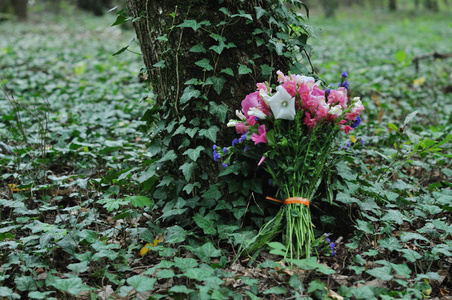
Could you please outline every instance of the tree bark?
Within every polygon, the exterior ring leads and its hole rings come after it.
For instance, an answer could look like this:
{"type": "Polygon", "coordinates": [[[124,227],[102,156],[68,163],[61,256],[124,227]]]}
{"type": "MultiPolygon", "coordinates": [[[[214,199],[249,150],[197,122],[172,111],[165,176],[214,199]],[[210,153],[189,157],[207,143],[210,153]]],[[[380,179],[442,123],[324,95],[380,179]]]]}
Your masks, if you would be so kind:
{"type": "MultiPolygon", "coordinates": [[[[233,117],[232,112],[240,108],[240,104],[246,95],[256,90],[256,82],[271,81],[270,75],[264,76],[260,66],[266,64],[274,68],[273,75],[278,69],[288,71],[289,64],[287,58],[275,55],[264,45],[258,45],[252,33],[264,23],[268,26],[269,19],[261,18],[257,21],[255,6],[259,5],[265,9],[272,9],[266,6],[267,1],[251,1],[228,0],[224,1],[184,0],[126,0],[127,7],[132,17],[137,20],[133,22],[141,50],[145,66],[156,97],[155,102],[160,109],[160,117],[175,120],[210,120],[210,115],[197,104],[187,106],[182,110],[179,100],[187,87],[186,82],[203,74],[205,78],[212,76],[226,82],[220,91],[209,84],[201,88],[206,105],[213,103],[228,107],[228,118],[233,117]],[[222,6],[233,14],[248,13],[254,18],[251,23],[245,18],[240,18],[228,25],[224,31],[214,33],[190,28],[176,26],[187,20],[204,21],[214,25],[225,21],[225,15],[219,11],[222,6]],[[222,35],[226,44],[232,42],[235,46],[224,50],[216,59],[201,52],[189,50],[201,44],[206,50],[219,45],[218,41],[212,38],[212,34],[222,35]],[[215,68],[207,70],[196,65],[201,59],[208,59],[215,68]],[[239,65],[252,69],[252,73],[240,74],[239,65]],[[226,75],[220,71],[231,67],[234,76],[226,75]],[[164,68],[160,67],[164,63],[164,68]]],[[[191,128],[196,127],[203,129],[216,126],[220,129],[217,138],[218,145],[229,145],[236,134],[234,130],[226,128],[226,124],[218,119],[213,119],[207,123],[192,124],[191,128]]],[[[203,152],[197,174],[207,174],[215,182],[219,168],[207,154],[203,152]]],[[[172,139],[168,147],[176,152],[181,157],[186,148],[182,137],[172,139]]],[[[189,139],[190,148],[195,148],[200,145],[207,149],[212,149],[212,142],[206,139],[202,140],[189,139]]],[[[175,168],[180,165],[184,161],[178,161],[175,168]]],[[[268,36],[264,42],[268,42],[268,36]]]]}
{"type": "Polygon", "coordinates": [[[27,19],[27,8],[28,0],[13,0],[12,3],[15,14],[17,17],[19,21],[26,21],[27,19]]]}
{"type": "Polygon", "coordinates": [[[397,4],[396,0],[390,0],[389,3],[389,10],[392,11],[396,11],[397,9],[397,4]]]}

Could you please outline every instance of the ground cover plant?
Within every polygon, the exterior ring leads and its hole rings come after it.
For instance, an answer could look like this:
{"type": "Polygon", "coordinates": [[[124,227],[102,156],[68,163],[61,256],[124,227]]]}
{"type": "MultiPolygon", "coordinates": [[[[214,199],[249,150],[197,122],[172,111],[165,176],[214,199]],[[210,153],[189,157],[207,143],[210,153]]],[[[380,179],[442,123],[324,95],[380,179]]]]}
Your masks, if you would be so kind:
{"type": "MultiPolygon", "coordinates": [[[[2,92],[0,102],[0,297],[10,299],[159,298],[192,299],[373,298],[396,299],[452,296],[452,204],[450,150],[452,112],[451,59],[438,60],[428,58],[413,62],[414,57],[435,52],[448,53],[452,49],[450,13],[431,14],[406,10],[391,14],[386,11],[351,8],[338,12],[337,19],[325,19],[314,13],[310,22],[318,28],[319,40],[312,40],[312,63],[325,81],[337,83],[337,75],[346,70],[353,83],[349,91],[350,96],[360,96],[366,109],[362,114],[362,123],[338,149],[347,159],[333,170],[334,201],[331,208],[326,199],[312,208],[317,234],[326,233],[327,248],[319,258],[284,260],[285,245],[273,243],[257,257],[236,259],[238,244],[258,230],[247,219],[258,225],[264,223],[266,217],[252,201],[226,203],[215,187],[202,199],[216,202],[212,213],[203,211],[193,217],[195,225],[189,227],[177,219],[190,206],[179,199],[169,207],[154,192],[150,180],[161,186],[169,185],[168,179],[149,176],[145,171],[154,161],[155,148],[152,144],[152,122],[140,121],[145,111],[153,105],[152,92],[140,81],[141,57],[129,51],[113,56],[133,38],[133,32],[108,27],[116,20],[112,14],[99,19],[76,13],[68,6],[62,16],[40,15],[26,24],[0,23],[0,78],[2,92]],[[230,223],[221,222],[213,212],[228,210],[232,216],[230,223]]],[[[249,191],[260,190],[250,182],[249,191]]],[[[138,51],[132,42],[129,50],[138,51]]],[[[198,151],[187,155],[199,156],[198,151]]]]}

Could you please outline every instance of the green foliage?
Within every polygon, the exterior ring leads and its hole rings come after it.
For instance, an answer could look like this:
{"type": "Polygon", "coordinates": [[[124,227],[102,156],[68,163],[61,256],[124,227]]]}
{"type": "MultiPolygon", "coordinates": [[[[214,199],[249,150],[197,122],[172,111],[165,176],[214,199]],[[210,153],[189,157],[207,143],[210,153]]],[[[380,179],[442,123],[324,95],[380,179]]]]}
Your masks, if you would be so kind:
{"type": "MultiPolygon", "coordinates": [[[[420,54],[430,52],[433,43],[439,52],[447,52],[452,46],[446,36],[449,19],[435,14],[435,19],[398,13],[397,17],[372,11],[372,19],[361,10],[352,14],[347,10],[338,14],[338,20],[314,19],[322,29],[323,44],[317,43],[313,63],[328,82],[346,68],[354,83],[352,93],[361,94],[367,110],[362,125],[354,135],[365,140],[365,147],[358,152],[348,151],[347,162],[330,171],[332,184],[336,187],[332,210],[316,207],[324,218],[313,220],[317,229],[328,232],[336,244],[337,256],[282,263],[279,254],[269,254],[264,243],[261,256],[250,258],[257,266],[244,266],[248,261],[236,261],[232,249],[254,236],[254,229],[275,212],[245,195],[267,192],[269,188],[259,176],[239,183],[227,180],[240,169],[227,168],[221,172],[222,186],[201,187],[198,170],[188,164],[201,162],[210,148],[201,144],[182,147],[180,156],[170,152],[162,162],[162,146],[169,141],[144,134],[140,129],[147,128],[156,133],[159,129],[172,138],[187,134],[189,138],[211,140],[198,132],[204,128],[200,119],[189,119],[165,128],[152,111],[139,120],[152,102],[136,78],[142,59],[126,51],[112,58],[122,40],[131,36],[96,30],[99,21],[111,24],[112,20],[105,18],[94,21],[76,14],[65,16],[65,31],[60,24],[0,24],[0,62],[2,70],[0,108],[0,297],[12,299],[108,298],[114,292],[120,297],[243,299],[280,298],[337,298],[336,293],[345,298],[420,299],[439,296],[450,283],[452,193],[450,155],[450,64],[437,60],[420,62],[418,74],[414,66],[397,61],[395,53],[405,51],[405,62],[420,54]],[[180,171],[182,182],[165,176],[168,166],[182,155],[187,165],[180,171]],[[142,257],[138,254],[142,246],[164,238],[142,257]],[[234,201],[224,198],[226,192],[238,194],[234,201]],[[231,218],[233,224],[221,223],[222,218],[231,218]],[[192,218],[185,218],[186,211],[193,210],[192,218]],[[176,192],[185,191],[184,197],[175,197],[176,192]],[[352,229],[342,224],[355,224],[352,229]],[[177,220],[179,225],[167,224],[177,220]]],[[[198,107],[222,122],[227,120],[224,106],[207,101],[198,107]]],[[[237,74],[239,66],[218,70],[217,79],[237,74]]],[[[242,161],[240,168],[253,178],[255,168],[242,161]]],[[[199,91],[204,81],[195,80],[190,86],[199,91]]],[[[211,54],[221,49],[219,38],[216,48],[204,50],[211,54]]],[[[264,11],[256,9],[256,19],[264,18],[264,11]]],[[[213,85],[220,91],[221,83],[211,79],[213,85]]],[[[199,100],[193,96],[186,103],[199,100]]]]}

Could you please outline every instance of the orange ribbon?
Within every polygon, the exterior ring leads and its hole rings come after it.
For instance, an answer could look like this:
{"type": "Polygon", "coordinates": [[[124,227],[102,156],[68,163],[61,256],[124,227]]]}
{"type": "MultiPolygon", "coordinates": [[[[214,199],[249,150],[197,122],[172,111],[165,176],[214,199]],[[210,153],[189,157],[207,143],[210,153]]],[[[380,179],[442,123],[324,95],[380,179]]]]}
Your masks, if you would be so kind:
{"type": "Polygon", "coordinates": [[[277,202],[282,203],[287,205],[290,204],[303,204],[307,206],[311,205],[310,204],[309,199],[305,198],[297,197],[290,197],[285,200],[284,201],[273,198],[267,196],[266,199],[277,202]]]}

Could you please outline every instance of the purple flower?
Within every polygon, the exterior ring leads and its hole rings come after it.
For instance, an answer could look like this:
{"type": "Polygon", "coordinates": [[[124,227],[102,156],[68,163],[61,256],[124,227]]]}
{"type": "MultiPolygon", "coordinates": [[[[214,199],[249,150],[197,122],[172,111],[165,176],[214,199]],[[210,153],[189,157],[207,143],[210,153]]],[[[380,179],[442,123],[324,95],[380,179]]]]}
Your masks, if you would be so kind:
{"type": "Polygon", "coordinates": [[[214,150],[213,153],[213,157],[215,161],[218,161],[221,156],[220,154],[215,151],[217,150],[214,150]]]}
{"type": "Polygon", "coordinates": [[[348,78],[348,75],[344,70],[341,75],[342,77],[347,78],[348,78]]]}
{"type": "Polygon", "coordinates": [[[228,166],[226,163],[222,163],[222,166],[225,168],[229,167],[228,166]]]}
{"type": "Polygon", "coordinates": [[[226,154],[227,154],[227,149],[225,146],[223,149],[223,153],[226,154]]]}
{"type": "Polygon", "coordinates": [[[365,144],[364,140],[360,137],[359,138],[361,142],[362,146],[366,145],[365,144]]]}
{"type": "Polygon", "coordinates": [[[244,151],[246,154],[249,149],[249,146],[245,146],[244,151]]]}
{"type": "Polygon", "coordinates": [[[238,144],[239,142],[239,141],[236,137],[232,142],[232,146],[234,146],[238,144]]]}
{"type": "Polygon", "coordinates": [[[346,87],[344,88],[348,90],[349,88],[349,83],[346,81],[342,82],[337,85],[340,87],[346,87]]]}
{"type": "Polygon", "coordinates": [[[239,139],[239,142],[244,142],[242,141],[246,140],[247,136],[247,133],[243,134],[239,139]]]}
{"type": "Polygon", "coordinates": [[[218,146],[214,144],[213,146],[213,150],[215,150],[217,147],[218,146]]]}
{"type": "Polygon", "coordinates": [[[346,142],[346,146],[348,147],[352,147],[351,146],[349,142],[346,142]]]}
{"type": "Polygon", "coordinates": [[[356,128],[361,122],[361,120],[360,116],[357,116],[355,120],[354,121],[351,126],[352,128],[356,128]]]}

